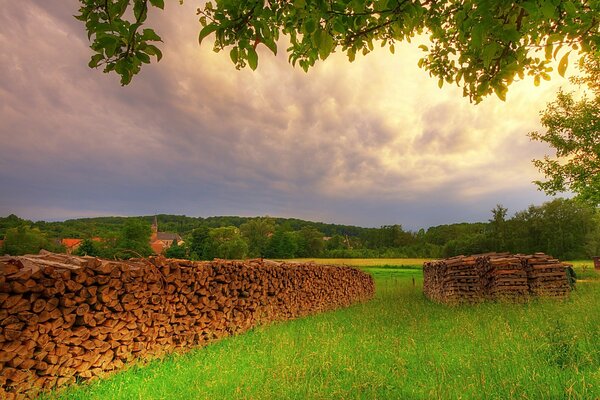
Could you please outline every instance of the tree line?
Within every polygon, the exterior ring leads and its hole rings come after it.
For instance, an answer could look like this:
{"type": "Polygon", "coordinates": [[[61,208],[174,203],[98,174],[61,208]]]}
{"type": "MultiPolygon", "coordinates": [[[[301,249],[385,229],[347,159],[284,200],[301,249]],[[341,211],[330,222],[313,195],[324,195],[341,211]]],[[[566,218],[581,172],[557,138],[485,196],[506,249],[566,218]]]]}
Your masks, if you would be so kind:
{"type": "MultiPolygon", "coordinates": [[[[165,252],[168,257],[193,259],[197,260],[219,258],[235,259],[260,257],[281,259],[318,257],[335,258],[393,258],[402,257],[435,258],[495,251],[500,252],[525,253],[542,252],[564,259],[583,259],[600,254],[600,210],[590,204],[571,199],[556,199],[539,206],[531,206],[508,217],[508,210],[500,205],[492,209],[488,222],[446,224],[413,231],[406,230],[400,225],[388,225],[377,228],[368,228],[272,217],[240,217],[234,216],[199,218],[171,215],[158,215],[160,231],[178,232],[184,239],[182,246],[175,244],[165,252]]],[[[63,222],[33,222],[12,215],[0,219],[0,237],[4,237],[2,253],[15,254],[36,253],[42,248],[53,251],[65,251],[60,246],[60,238],[69,237],[85,239],[77,253],[109,258],[130,258],[152,254],[149,244],[153,216],[139,217],[109,217],[68,220],[63,222]],[[98,236],[102,240],[91,240],[98,236]]]]}

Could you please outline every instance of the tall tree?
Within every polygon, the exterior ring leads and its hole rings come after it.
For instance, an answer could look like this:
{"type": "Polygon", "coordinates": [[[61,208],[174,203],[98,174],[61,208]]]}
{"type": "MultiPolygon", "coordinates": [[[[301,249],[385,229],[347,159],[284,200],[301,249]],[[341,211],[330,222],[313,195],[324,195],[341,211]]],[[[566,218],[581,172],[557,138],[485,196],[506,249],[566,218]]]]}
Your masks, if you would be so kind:
{"type": "MultiPolygon", "coordinates": [[[[229,50],[229,56],[238,68],[249,67],[256,70],[258,63],[257,47],[262,44],[276,55],[278,48],[277,42],[281,34],[287,36],[290,43],[288,50],[290,61],[306,70],[318,60],[324,60],[336,50],[344,51],[352,62],[358,53],[367,54],[379,43],[394,52],[396,42],[409,41],[418,34],[428,34],[430,46],[422,45],[424,56],[418,64],[439,80],[439,85],[453,82],[463,87],[464,95],[476,101],[493,92],[503,99],[510,84],[518,77],[533,76],[537,85],[541,79],[550,79],[548,74],[553,58],[560,54],[559,72],[564,73],[570,52],[574,50],[582,54],[592,53],[599,48],[600,2],[593,0],[528,0],[516,2],[501,0],[457,0],[443,1],[421,0],[325,0],[263,1],[216,0],[207,2],[198,11],[202,28],[199,35],[200,42],[209,35],[214,35],[214,51],[229,50]]],[[[90,67],[103,66],[105,72],[114,71],[121,76],[121,84],[128,84],[144,63],[150,63],[151,56],[159,60],[163,53],[154,45],[162,39],[153,29],[145,26],[149,12],[164,8],[164,0],[81,0],[78,19],[84,22],[95,53],[89,62],[90,67]]]]}
{"type": "Polygon", "coordinates": [[[204,256],[210,259],[214,258],[233,259],[242,259],[246,257],[248,250],[248,246],[242,237],[239,228],[232,226],[209,229],[209,237],[204,256]]]}
{"type": "Polygon", "coordinates": [[[178,244],[176,240],[175,240],[170,247],[166,250],[165,255],[167,258],[171,258],[184,259],[187,257],[187,250],[184,244],[180,245],[178,244]]]}
{"type": "Polygon", "coordinates": [[[262,218],[255,218],[241,225],[240,228],[241,233],[248,242],[249,257],[264,257],[269,243],[269,238],[273,233],[275,229],[275,223],[273,219],[269,217],[262,218]]]}
{"type": "Polygon", "coordinates": [[[149,223],[138,219],[127,219],[116,241],[115,250],[115,256],[119,258],[144,257],[148,256],[153,253],[150,247],[151,227],[149,223]]]}
{"type": "Polygon", "coordinates": [[[506,241],[507,237],[506,216],[508,210],[501,205],[499,203],[495,208],[491,210],[492,214],[492,219],[489,220],[489,233],[492,240],[491,241],[492,248],[496,251],[504,251],[508,250],[506,241]]]}
{"type": "Polygon", "coordinates": [[[267,248],[267,256],[270,258],[286,259],[293,258],[297,255],[298,246],[294,232],[287,231],[280,226],[274,233],[270,239],[269,245],[267,248]]]}
{"type": "Polygon", "coordinates": [[[13,255],[36,254],[42,249],[52,251],[56,251],[58,246],[51,243],[43,233],[38,228],[31,228],[25,224],[18,227],[8,229],[5,235],[2,253],[13,255]]]}
{"type": "Polygon", "coordinates": [[[539,188],[548,194],[553,195],[559,192],[571,191],[577,194],[579,198],[596,205],[600,205],[600,51],[594,56],[586,57],[581,67],[585,75],[574,79],[575,82],[586,86],[589,91],[588,95],[576,100],[573,93],[559,92],[555,101],[549,104],[541,114],[542,125],[546,128],[546,132],[533,132],[529,134],[532,139],[547,143],[555,150],[556,156],[552,157],[546,155],[543,160],[534,160],[534,164],[545,176],[548,180],[535,182],[539,188]]]}
{"type": "Polygon", "coordinates": [[[87,256],[98,256],[100,255],[100,251],[94,241],[90,239],[84,239],[79,247],[75,250],[74,254],[76,255],[87,256]]]}
{"type": "Polygon", "coordinates": [[[323,234],[316,229],[311,227],[304,227],[299,231],[297,233],[297,246],[298,244],[297,255],[300,257],[317,257],[321,256],[325,246],[325,243],[323,239],[323,234]]]}
{"type": "Polygon", "coordinates": [[[205,255],[209,239],[209,228],[205,226],[197,228],[192,231],[189,245],[190,255],[193,259],[207,259],[209,258],[205,255]]]}

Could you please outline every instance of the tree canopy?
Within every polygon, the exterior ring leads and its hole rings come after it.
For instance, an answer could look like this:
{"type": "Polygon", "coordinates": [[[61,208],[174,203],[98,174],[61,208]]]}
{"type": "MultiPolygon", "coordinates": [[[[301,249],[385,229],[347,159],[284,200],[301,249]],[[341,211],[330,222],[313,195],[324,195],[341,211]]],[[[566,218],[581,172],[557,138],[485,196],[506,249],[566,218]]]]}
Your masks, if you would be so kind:
{"type": "MultiPolygon", "coordinates": [[[[258,63],[257,47],[261,44],[277,55],[280,36],[287,36],[290,45],[287,50],[290,62],[307,70],[318,60],[324,60],[334,51],[343,51],[352,62],[358,54],[368,55],[378,45],[388,48],[393,53],[397,42],[408,41],[422,34],[427,36],[430,44],[420,46],[424,53],[418,65],[438,79],[440,87],[446,82],[462,86],[464,95],[477,102],[493,92],[504,100],[509,85],[516,79],[532,76],[537,85],[542,78],[548,80],[556,60],[559,73],[564,74],[570,57],[596,53],[600,47],[600,3],[596,0],[529,0],[514,2],[502,0],[283,0],[263,1],[216,0],[206,2],[197,12],[200,24],[199,43],[209,36],[214,36],[214,51],[228,50],[230,58],[237,68],[249,67],[256,70],[258,63]]],[[[121,76],[121,83],[126,85],[153,56],[159,61],[163,55],[157,45],[162,39],[146,22],[149,13],[164,8],[164,0],[80,0],[81,6],[77,18],[85,23],[93,54],[89,67],[103,67],[105,72],[113,71],[121,76]]]]}
{"type": "Polygon", "coordinates": [[[582,65],[583,76],[574,78],[573,81],[586,86],[590,93],[580,99],[575,98],[573,93],[559,92],[555,101],[549,104],[541,114],[542,125],[548,130],[544,132],[533,132],[529,134],[532,139],[548,143],[555,150],[556,158],[547,156],[542,160],[534,160],[535,166],[546,176],[547,180],[535,182],[540,189],[551,195],[569,190],[577,194],[579,198],[595,205],[600,205],[600,54],[593,56],[587,57],[582,65]]]}

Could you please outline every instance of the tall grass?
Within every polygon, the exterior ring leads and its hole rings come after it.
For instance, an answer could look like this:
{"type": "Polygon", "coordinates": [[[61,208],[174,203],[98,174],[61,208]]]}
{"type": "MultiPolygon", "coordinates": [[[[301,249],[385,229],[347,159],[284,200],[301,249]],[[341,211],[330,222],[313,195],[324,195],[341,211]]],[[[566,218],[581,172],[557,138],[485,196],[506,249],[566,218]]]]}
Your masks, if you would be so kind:
{"type": "Polygon", "coordinates": [[[536,300],[523,304],[490,303],[473,306],[448,307],[432,303],[423,297],[421,272],[413,269],[368,268],[376,278],[377,294],[372,301],[334,312],[257,328],[251,331],[181,355],[174,355],[132,368],[107,379],[69,389],[58,396],[62,399],[480,399],[600,399],[600,286],[597,273],[589,283],[582,283],[567,301],[536,300]]]}
{"type": "Polygon", "coordinates": [[[314,262],[320,264],[326,264],[345,265],[357,267],[389,266],[417,266],[422,267],[423,263],[432,259],[418,258],[360,258],[354,259],[346,258],[342,259],[330,258],[317,258],[313,259],[309,258],[300,258],[296,259],[283,260],[285,261],[294,262],[314,262]]]}

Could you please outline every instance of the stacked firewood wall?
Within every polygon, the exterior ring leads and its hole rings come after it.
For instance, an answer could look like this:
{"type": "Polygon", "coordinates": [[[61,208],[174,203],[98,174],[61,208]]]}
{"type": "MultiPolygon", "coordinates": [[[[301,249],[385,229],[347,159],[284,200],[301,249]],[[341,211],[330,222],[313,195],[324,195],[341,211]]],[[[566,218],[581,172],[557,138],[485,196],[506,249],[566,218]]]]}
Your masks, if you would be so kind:
{"type": "Polygon", "coordinates": [[[567,279],[562,279],[565,275],[565,265],[558,260],[542,253],[534,253],[536,254],[522,257],[523,265],[527,273],[529,285],[531,292],[537,295],[557,297],[562,297],[569,293],[570,287],[567,279]]]}
{"type": "Polygon", "coordinates": [[[428,297],[437,302],[447,303],[468,302],[475,302],[481,300],[482,284],[476,258],[472,256],[469,257],[461,256],[438,261],[426,262],[423,267],[424,275],[424,292],[428,297]]]}
{"type": "Polygon", "coordinates": [[[62,386],[83,379],[91,378],[119,368],[132,359],[152,357],[175,350],[198,346],[227,335],[244,331],[260,323],[293,318],[346,306],[371,298],[375,292],[372,276],[353,268],[310,264],[289,264],[255,260],[245,262],[218,260],[211,262],[196,262],[158,258],[123,261],[110,261],[87,257],[75,257],[53,254],[45,254],[40,256],[0,257],[0,398],[25,398],[34,396],[36,392],[62,386]]]}
{"type": "Polygon", "coordinates": [[[477,258],[478,267],[482,278],[482,286],[483,294],[486,299],[496,299],[513,300],[515,301],[526,298],[529,294],[528,278],[527,273],[523,266],[520,256],[517,256],[506,253],[492,254],[482,255],[477,258]]]}
{"type": "Polygon", "coordinates": [[[536,253],[532,255],[512,255],[508,253],[490,253],[470,256],[460,256],[424,263],[423,269],[424,275],[424,294],[433,301],[450,304],[463,303],[473,303],[486,300],[511,300],[516,301],[524,299],[530,296],[543,296],[562,297],[567,296],[570,290],[565,270],[565,264],[553,258],[542,253],[536,253]]]}

